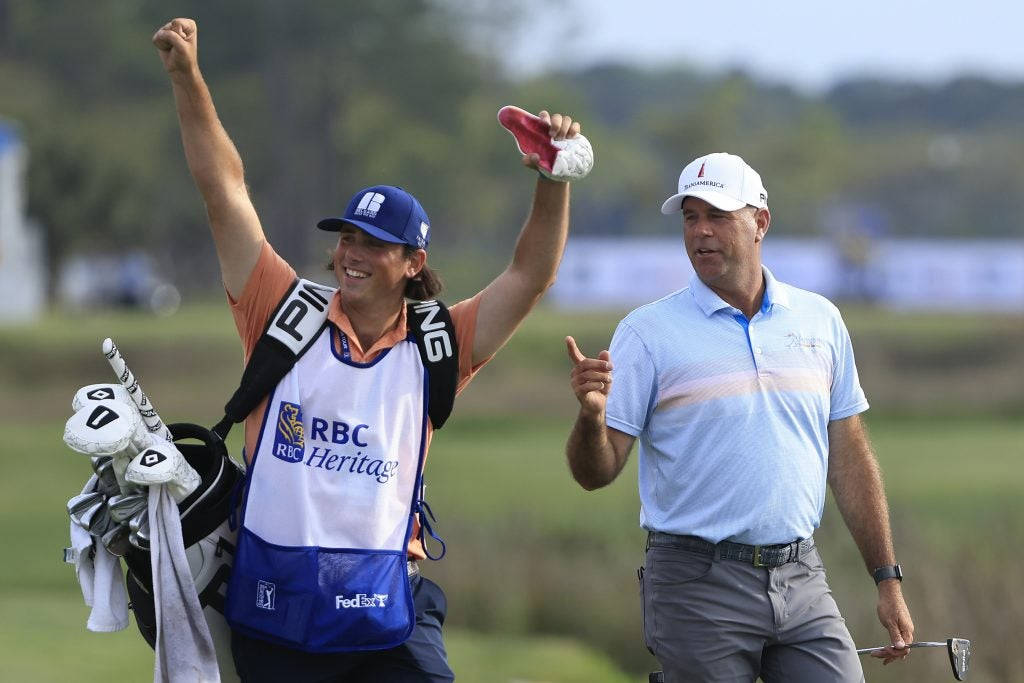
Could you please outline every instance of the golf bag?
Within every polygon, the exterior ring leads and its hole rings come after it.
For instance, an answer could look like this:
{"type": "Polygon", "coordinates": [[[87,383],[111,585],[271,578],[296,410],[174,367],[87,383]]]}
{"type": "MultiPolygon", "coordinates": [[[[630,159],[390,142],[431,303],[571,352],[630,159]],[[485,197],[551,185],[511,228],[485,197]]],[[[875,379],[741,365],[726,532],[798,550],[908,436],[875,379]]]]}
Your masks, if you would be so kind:
{"type": "MultiPolygon", "coordinates": [[[[180,423],[168,425],[177,447],[192,467],[200,474],[202,482],[194,492],[179,504],[183,540],[190,569],[217,654],[218,663],[222,672],[234,672],[230,646],[230,630],[224,616],[224,602],[235,546],[236,531],[231,528],[230,519],[244,473],[229,457],[223,440],[208,429],[195,424],[180,423]],[[199,443],[182,443],[187,440],[199,443]]],[[[151,647],[155,647],[157,628],[150,557],[148,552],[131,546],[124,558],[127,569],[126,586],[136,623],[142,636],[151,647]]]]}

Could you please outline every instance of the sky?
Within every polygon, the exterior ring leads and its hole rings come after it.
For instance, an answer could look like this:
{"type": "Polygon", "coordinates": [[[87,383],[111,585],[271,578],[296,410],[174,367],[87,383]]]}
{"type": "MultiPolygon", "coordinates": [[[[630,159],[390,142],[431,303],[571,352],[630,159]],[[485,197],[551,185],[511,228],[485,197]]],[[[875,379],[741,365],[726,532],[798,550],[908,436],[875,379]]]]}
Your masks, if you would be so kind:
{"type": "Polygon", "coordinates": [[[729,0],[563,0],[562,9],[552,13],[552,20],[529,25],[515,34],[507,53],[512,73],[531,74],[561,62],[569,67],[616,59],[641,64],[667,64],[684,62],[711,73],[738,67],[763,80],[786,84],[807,92],[821,91],[843,77],[871,75],[938,83],[965,72],[1007,81],[1024,81],[1024,42],[1019,31],[1024,22],[1024,2],[1003,0],[952,2],[948,0],[861,0],[854,2],[783,0],[768,2],[729,0]]]}

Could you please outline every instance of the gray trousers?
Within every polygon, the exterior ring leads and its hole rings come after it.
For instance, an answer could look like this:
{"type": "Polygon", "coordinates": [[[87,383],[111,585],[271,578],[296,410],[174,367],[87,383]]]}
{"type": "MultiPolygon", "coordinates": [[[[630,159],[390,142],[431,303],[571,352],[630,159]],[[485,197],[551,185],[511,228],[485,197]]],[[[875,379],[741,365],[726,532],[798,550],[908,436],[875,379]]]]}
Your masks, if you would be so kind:
{"type": "Polygon", "coordinates": [[[760,676],[765,683],[855,683],[864,681],[863,672],[851,637],[829,589],[819,553],[815,547],[798,560],[771,569],[673,547],[650,544],[642,579],[645,641],[662,666],[666,683],[686,681],[751,682],[760,676]]]}

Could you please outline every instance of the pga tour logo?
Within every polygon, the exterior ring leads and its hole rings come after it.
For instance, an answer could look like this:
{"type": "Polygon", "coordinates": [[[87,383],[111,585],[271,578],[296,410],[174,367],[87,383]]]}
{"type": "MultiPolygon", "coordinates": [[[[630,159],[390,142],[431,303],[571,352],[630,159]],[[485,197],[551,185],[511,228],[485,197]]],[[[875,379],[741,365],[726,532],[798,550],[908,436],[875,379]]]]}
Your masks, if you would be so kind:
{"type": "Polygon", "coordinates": [[[361,199],[354,212],[355,216],[362,216],[372,218],[376,217],[385,199],[384,195],[374,192],[366,192],[361,199]]]}
{"type": "Polygon", "coordinates": [[[302,423],[302,417],[301,406],[287,401],[281,401],[276,426],[274,444],[272,454],[277,458],[290,463],[302,462],[304,456],[304,427],[302,423]]]}
{"type": "Polygon", "coordinates": [[[368,594],[358,593],[347,599],[344,595],[336,595],[336,609],[354,609],[377,608],[385,608],[388,597],[388,594],[368,594]]]}
{"type": "Polygon", "coordinates": [[[276,585],[270,581],[258,580],[256,606],[261,609],[272,611],[275,609],[275,603],[276,585]]]}

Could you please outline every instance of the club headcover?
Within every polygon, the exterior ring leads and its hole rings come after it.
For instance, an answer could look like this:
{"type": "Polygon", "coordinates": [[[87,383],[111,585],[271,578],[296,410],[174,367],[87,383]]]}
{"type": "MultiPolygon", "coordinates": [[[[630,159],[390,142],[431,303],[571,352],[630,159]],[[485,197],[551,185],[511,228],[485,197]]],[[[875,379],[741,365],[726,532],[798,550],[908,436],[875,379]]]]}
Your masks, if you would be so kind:
{"type": "Polygon", "coordinates": [[[114,399],[106,399],[84,404],[67,422],[63,437],[66,444],[75,451],[91,456],[115,455],[129,448],[134,439],[144,438],[148,433],[142,423],[141,416],[134,405],[114,399]]]}
{"type": "Polygon", "coordinates": [[[133,404],[130,394],[125,387],[120,384],[112,384],[103,383],[99,384],[92,384],[81,387],[75,394],[72,401],[72,410],[77,413],[83,406],[105,400],[117,400],[129,405],[133,404]]]}
{"type": "Polygon", "coordinates": [[[587,176],[593,167],[594,161],[593,149],[586,136],[580,135],[562,140],[553,140],[549,135],[549,127],[538,117],[517,107],[509,105],[501,108],[498,113],[498,120],[513,136],[521,154],[536,154],[540,157],[538,164],[542,174],[551,179],[561,181],[579,180],[587,176]]]}
{"type": "Polygon", "coordinates": [[[166,484],[175,502],[179,503],[195,490],[201,482],[201,477],[180,452],[173,442],[156,439],[152,444],[132,459],[125,472],[125,477],[128,482],[146,486],[166,484]]]}

